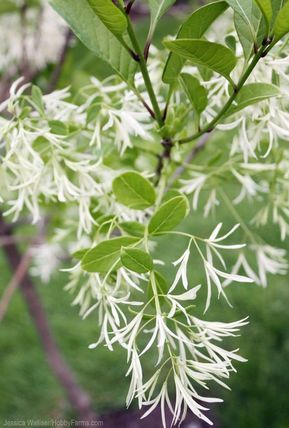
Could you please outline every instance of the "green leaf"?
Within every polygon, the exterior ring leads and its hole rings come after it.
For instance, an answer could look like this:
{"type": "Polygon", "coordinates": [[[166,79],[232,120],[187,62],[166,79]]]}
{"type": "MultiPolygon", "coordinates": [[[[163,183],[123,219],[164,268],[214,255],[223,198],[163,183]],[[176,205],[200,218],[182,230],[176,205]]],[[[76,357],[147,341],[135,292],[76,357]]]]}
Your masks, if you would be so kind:
{"type": "Polygon", "coordinates": [[[142,224],[137,222],[131,221],[129,222],[123,222],[119,224],[120,227],[126,234],[137,237],[143,237],[145,232],[145,226],[142,224]]]}
{"type": "Polygon", "coordinates": [[[262,15],[260,10],[254,1],[255,0],[228,0],[229,5],[233,8],[235,12],[234,19],[235,26],[242,46],[244,51],[245,59],[248,60],[253,52],[254,44],[257,44],[257,32],[259,28],[261,20],[262,15]]]}
{"type": "Polygon", "coordinates": [[[284,4],[284,0],[271,0],[272,5],[273,17],[273,22],[274,22],[279,12],[282,8],[284,4]]]}
{"type": "Polygon", "coordinates": [[[151,271],[153,268],[153,262],[152,258],[150,254],[141,250],[132,248],[124,248],[124,246],[121,250],[121,262],[123,266],[130,270],[134,272],[140,273],[145,273],[151,271]]]}
{"type": "Polygon", "coordinates": [[[271,0],[255,0],[255,1],[258,5],[265,19],[267,28],[268,28],[269,31],[271,21],[273,16],[273,12],[272,7],[271,0]]]}
{"type": "Polygon", "coordinates": [[[155,203],[156,197],[155,191],[151,183],[145,178],[140,174],[136,172],[127,172],[115,178],[113,182],[113,191],[115,195],[117,200],[124,205],[132,209],[138,210],[142,210],[151,206],[155,203]]]}
{"type": "Polygon", "coordinates": [[[278,41],[283,37],[289,32],[289,3],[287,2],[277,15],[273,32],[274,34],[274,44],[278,41]]]}
{"type": "Polygon", "coordinates": [[[230,5],[237,15],[238,15],[242,18],[244,22],[247,26],[249,31],[250,31],[252,38],[253,41],[255,37],[255,29],[252,22],[252,16],[254,4],[253,0],[226,0],[228,4],[230,5]]]}
{"type": "Polygon", "coordinates": [[[117,36],[122,35],[126,31],[127,27],[127,19],[120,9],[111,1],[103,0],[88,0],[89,4],[95,13],[103,23],[111,32],[117,36]]]}
{"type": "Polygon", "coordinates": [[[149,234],[154,235],[172,230],[185,218],[189,210],[189,206],[188,201],[186,197],[182,195],[171,199],[161,205],[159,209],[155,212],[150,221],[148,225],[148,230],[149,234]]]}
{"type": "Polygon", "coordinates": [[[280,96],[280,92],[278,87],[274,85],[265,83],[252,83],[244,86],[240,91],[235,100],[237,105],[233,105],[227,113],[226,116],[227,117],[245,108],[250,105],[254,104],[272,97],[280,96]]]}
{"type": "Polygon", "coordinates": [[[103,241],[95,247],[88,251],[84,256],[81,261],[81,265],[82,269],[88,272],[96,272],[100,273],[105,274],[116,264],[120,256],[121,247],[126,247],[134,244],[140,240],[138,238],[130,237],[120,237],[109,240],[103,241]]]}
{"type": "Polygon", "coordinates": [[[192,104],[194,109],[197,113],[201,113],[206,107],[208,103],[207,93],[206,89],[202,86],[197,78],[186,73],[182,73],[180,77],[181,78],[181,82],[189,99],[192,104]]]}
{"type": "Polygon", "coordinates": [[[98,226],[97,233],[100,234],[104,234],[108,233],[112,226],[112,224],[115,220],[115,216],[113,215],[104,215],[100,217],[97,222],[98,222],[99,228],[98,226]]]}
{"type": "Polygon", "coordinates": [[[86,248],[78,250],[73,253],[72,252],[72,257],[80,261],[81,261],[84,256],[90,249],[91,248],[86,248]]]}
{"type": "Polygon", "coordinates": [[[43,96],[41,89],[37,86],[33,85],[32,88],[31,95],[31,99],[33,103],[36,108],[40,113],[40,114],[44,113],[44,109],[43,96]]]}
{"type": "Polygon", "coordinates": [[[168,190],[164,195],[161,202],[163,203],[178,196],[183,196],[183,194],[177,189],[172,188],[168,190]]]}
{"type": "Polygon", "coordinates": [[[254,46],[258,44],[257,41],[257,35],[255,35],[253,39],[251,32],[249,30],[248,32],[248,27],[244,20],[237,14],[235,14],[234,21],[237,33],[242,46],[246,62],[247,61],[248,61],[252,55],[254,51],[254,46]]]}
{"type": "Polygon", "coordinates": [[[200,39],[178,39],[174,41],[165,41],[164,43],[167,48],[173,52],[188,60],[193,64],[206,67],[222,75],[230,81],[230,74],[236,65],[237,59],[230,49],[222,45],[204,40],[200,39]]]}
{"type": "Polygon", "coordinates": [[[133,83],[137,65],[130,55],[117,39],[108,29],[93,11],[87,0],[48,0],[51,5],[67,22],[76,35],[88,49],[90,49],[95,55],[108,63],[121,77],[124,80],[131,84],[133,83]]]}
{"type": "Polygon", "coordinates": [[[166,12],[175,2],[177,0],[148,0],[149,5],[151,14],[151,20],[148,39],[151,40],[157,24],[160,19],[166,12]]]}
{"type": "MultiPolygon", "coordinates": [[[[197,39],[201,38],[213,22],[228,8],[228,4],[224,1],[216,1],[200,8],[196,11],[184,22],[179,31],[177,35],[177,39],[184,38],[190,38],[197,39]]],[[[179,73],[180,73],[185,62],[185,59],[180,57],[174,53],[170,53],[167,60],[164,71],[163,76],[163,81],[170,84],[174,82],[178,77],[179,73]]]]}
{"type": "Polygon", "coordinates": [[[236,50],[236,40],[234,36],[232,35],[228,35],[227,37],[226,35],[225,42],[226,44],[235,54],[236,50]]]}
{"type": "Polygon", "coordinates": [[[68,134],[68,128],[66,124],[65,123],[58,120],[52,120],[48,121],[48,123],[50,130],[53,134],[60,135],[64,136],[68,134]]]}

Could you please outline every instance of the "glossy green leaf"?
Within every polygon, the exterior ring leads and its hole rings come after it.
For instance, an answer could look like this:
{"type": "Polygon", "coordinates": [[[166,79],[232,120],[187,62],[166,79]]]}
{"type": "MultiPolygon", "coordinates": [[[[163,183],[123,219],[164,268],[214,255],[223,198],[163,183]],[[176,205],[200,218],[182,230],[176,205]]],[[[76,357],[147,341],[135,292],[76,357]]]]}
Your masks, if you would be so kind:
{"type": "Polygon", "coordinates": [[[148,230],[149,234],[154,235],[165,232],[173,230],[187,215],[189,210],[189,206],[188,201],[186,197],[182,195],[171,199],[161,205],[159,209],[155,212],[150,221],[148,225],[148,230]]]}
{"type": "Polygon", "coordinates": [[[166,12],[175,2],[177,0],[148,0],[151,16],[151,20],[148,39],[151,40],[157,24],[160,19],[166,12]]]}
{"type": "Polygon", "coordinates": [[[124,248],[124,246],[121,250],[121,262],[123,266],[130,270],[134,272],[140,273],[145,273],[151,271],[153,268],[153,262],[152,258],[150,254],[139,249],[129,248],[124,248]]]}
{"type": "Polygon", "coordinates": [[[274,41],[275,43],[285,36],[289,31],[289,2],[287,2],[277,15],[273,32],[274,34],[274,41]]]}
{"type": "Polygon", "coordinates": [[[268,30],[270,28],[270,24],[273,16],[273,12],[272,7],[271,0],[255,0],[255,1],[258,5],[265,19],[268,30]]]}
{"type": "Polygon", "coordinates": [[[93,11],[87,0],[48,0],[51,5],[66,21],[76,35],[88,49],[89,49],[98,57],[105,61],[120,75],[122,79],[132,84],[137,67],[136,63],[127,51],[93,11]]]}
{"type": "Polygon", "coordinates": [[[142,224],[134,221],[131,221],[127,222],[123,222],[119,224],[120,228],[127,234],[133,236],[139,237],[143,237],[145,232],[145,226],[142,224]]]}
{"type": "Polygon", "coordinates": [[[188,97],[193,106],[194,110],[198,113],[201,113],[206,107],[208,103],[207,91],[200,83],[198,79],[186,73],[181,73],[180,78],[181,82],[188,97]]]}
{"type": "Polygon", "coordinates": [[[136,210],[141,210],[147,208],[151,206],[155,203],[156,196],[154,188],[150,182],[140,174],[136,172],[127,172],[115,178],[113,182],[113,191],[115,195],[117,200],[124,205],[136,210]]]}
{"type": "MultiPolygon", "coordinates": [[[[201,38],[213,22],[228,8],[228,4],[224,1],[216,1],[200,8],[196,11],[184,22],[179,31],[177,35],[177,39],[184,38],[190,38],[197,39],[201,38]]],[[[170,84],[174,82],[178,77],[179,73],[180,73],[185,62],[185,59],[173,53],[170,53],[167,60],[164,71],[163,76],[163,81],[170,84]]]]}
{"type": "Polygon", "coordinates": [[[122,35],[126,31],[127,27],[127,19],[120,9],[111,1],[103,0],[87,0],[89,4],[95,13],[107,28],[114,34],[118,36],[122,35]]]}
{"type": "Polygon", "coordinates": [[[119,237],[104,241],[103,241],[95,247],[88,251],[84,256],[81,261],[81,266],[83,270],[90,272],[96,272],[106,274],[117,262],[120,257],[120,253],[122,246],[126,247],[134,244],[140,239],[132,237],[119,237]]]}
{"type": "Polygon", "coordinates": [[[226,116],[227,117],[247,107],[248,106],[273,97],[280,95],[280,92],[278,87],[274,85],[265,83],[251,83],[244,86],[239,93],[236,98],[236,104],[231,107],[226,116]]]}
{"type": "Polygon", "coordinates": [[[198,65],[206,67],[222,75],[230,80],[230,74],[236,65],[237,59],[231,50],[225,46],[200,39],[178,39],[174,41],[165,41],[164,43],[167,48],[176,54],[188,60],[195,65],[198,65]]]}

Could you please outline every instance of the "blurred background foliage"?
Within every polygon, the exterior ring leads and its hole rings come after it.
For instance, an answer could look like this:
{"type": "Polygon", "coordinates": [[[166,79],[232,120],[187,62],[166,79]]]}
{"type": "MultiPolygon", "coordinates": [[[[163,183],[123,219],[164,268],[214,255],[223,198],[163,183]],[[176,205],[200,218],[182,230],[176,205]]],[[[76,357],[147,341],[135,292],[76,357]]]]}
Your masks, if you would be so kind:
{"type": "MultiPolygon", "coordinates": [[[[243,336],[236,339],[236,347],[240,347],[240,353],[248,359],[248,363],[237,366],[238,373],[233,375],[229,383],[232,391],[218,389],[215,393],[224,398],[225,403],[215,408],[216,418],[221,428],[289,428],[289,277],[271,277],[267,289],[247,284],[230,286],[227,292],[234,309],[229,308],[223,301],[215,301],[207,315],[212,320],[232,321],[250,315],[250,325],[243,329],[243,336]]],[[[1,326],[0,343],[1,352],[0,401],[0,419],[64,417],[69,410],[62,391],[50,371],[40,348],[38,338],[21,297],[17,293],[1,326]]],[[[53,330],[62,352],[75,371],[79,381],[90,393],[97,411],[101,413],[123,408],[129,381],[125,376],[125,353],[117,347],[113,353],[102,347],[92,351],[87,346],[95,340],[98,334],[97,318],[93,315],[84,321],[80,320],[76,308],[71,306],[72,297],[63,289],[67,279],[65,273],[56,273],[49,285],[38,284],[38,289],[48,313],[53,330]]],[[[106,66],[83,47],[80,42],[76,42],[67,57],[58,86],[71,85],[73,93],[87,83],[92,74],[102,79],[110,73],[106,66]]],[[[230,227],[232,219],[225,206],[219,209],[214,219],[204,219],[202,214],[192,213],[183,228],[207,236],[219,220],[230,227]]],[[[164,18],[157,32],[156,46],[161,47],[161,40],[168,32],[173,35],[182,19],[182,8],[164,18]]],[[[174,239],[173,243],[160,238],[157,250],[166,254],[168,261],[174,260],[176,251],[183,249],[185,244],[180,240],[174,239]]],[[[1,283],[1,295],[11,275],[1,253],[0,261],[1,283]]],[[[270,244],[282,247],[276,230],[268,228],[261,231],[270,244]]],[[[203,270],[192,263],[190,274],[195,284],[202,282],[203,270]]],[[[145,37],[148,21],[145,17],[136,21],[136,26],[140,39],[145,37]]],[[[44,87],[52,70],[49,66],[36,80],[44,87]]],[[[245,221],[250,221],[250,208],[245,206],[243,214],[245,221]]],[[[148,370],[155,370],[150,361],[146,362],[148,370]]],[[[214,153],[212,142],[209,149],[214,153]]],[[[234,346],[231,340],[228,346],[234,346]]]]}

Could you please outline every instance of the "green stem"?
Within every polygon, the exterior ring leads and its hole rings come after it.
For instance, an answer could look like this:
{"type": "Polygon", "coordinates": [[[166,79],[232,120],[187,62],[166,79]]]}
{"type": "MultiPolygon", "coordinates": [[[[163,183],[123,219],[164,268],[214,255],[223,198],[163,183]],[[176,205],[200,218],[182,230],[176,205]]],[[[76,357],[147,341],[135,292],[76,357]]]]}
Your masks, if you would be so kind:
{"type": "Polygon", "coordinates": [[[159,300],[158,292],[155,277],[154,272],[152,272],[151,277],[151,285],[155,301],[156,310],[158,314],[161,314],[161,308],[159,300]]]}
{"type": "Polygon", "coordinates": [[[235,86],[234,91],[224,106],[213,120],[207,124],[203,130],[201,130],[194,134],[186,138],[178,140],[178,144],[183,144],[188,143],[198,138],[207,133],[211,132],[227,112],[236,98],[238,94],[244,85],[255,68],[259,61],[262,57],[267,47],[268,46],[262,46],[253,58],[250,64],[242,76],[236,87],[235,86]]]}
{"type": "Polygon", "coordinates": [[[161,112],[152,84],[148,71],[146,62],[143,54],[137,39],[133,28],[130,19],[127,19],[128,25],[127,29],[133,48],[137,54],[137,58],[134,58],[138,61],[147,91],[151,101],[155,116],[156,122],[157,120],[159,127],[163,127],[164,123],[161,112]]]}

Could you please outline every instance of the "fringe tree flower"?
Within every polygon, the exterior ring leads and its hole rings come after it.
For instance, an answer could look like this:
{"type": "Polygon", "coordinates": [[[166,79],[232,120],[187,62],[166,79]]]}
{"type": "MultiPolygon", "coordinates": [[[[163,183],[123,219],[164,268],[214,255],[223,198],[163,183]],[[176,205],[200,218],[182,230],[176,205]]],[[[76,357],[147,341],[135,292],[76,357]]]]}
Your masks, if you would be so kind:
{"type": "MultiPolygon", "coordinates": [[[[73,88],[60,89],[44,95],[40,89],[19,79],[12,84],[9,98],[0,105],[0,198],[4,215],[11,221],[30,221],[41,236],[41,245],[34,249],[34,272],[48,280],[52,268],[62,264],[61,256],[70,254],[75,261],[66,290],[74,295],[73,305],[79,306],[81,317],[95,317],[97,336],[88,348],[93,349],[103,343],[111,352],[118,345],[126,352],[130,385],[127,397],[127,406],[136,398],[140,408],[146,407],[143,418],[160,405],[163,427],[168,425],[168,413],[171,425],[181,424],[189,410],[208,424],[212,423],[206,414],[210,403],[222,401],[209,395],[210,381],[225,387],[236,362],[246,362],[237,349],[231,349],[221,342],[237,335],[248,322],[247,318],[229,323],[207,321],[195,316],[202,288],[206,290],[205,314],[215,302],[213,288],[229,303],[226,286],[232,283],[254,283],[267,287],[269,274],[284,275],[288,270],[285,250],[276,248],[258,236],[256,226],[277,225],[284,241],[289,233],[288,151],[286,147],[289,138],[288,101],[289,87],[288,66],[289,50],[284,37],[289,31],[287,23],[288,3],[275,16],[250,0],[242,9],[233,2],[213,2],[194,12],[182,25],[178,36],[164,40],[165,51],[160,52],[150,44],[157,24],[167,7],[158,8],[150,1],[151,23],[146,45],[140,44],[129,15],[122,2],[109,2],[101,8],[88,2],[49,0],[85,45],[117,73],[101,81],[94,76],[76,94],[73,88]],[[159,238],[165,238],[175,254],[172,258],[175,274],[170,277],[168,255],[158,248],[159,238]],[[218,221],[212,232],[208,232],[209,213],[219,216],[219,207],[224,207],[226,232],[221,232],[223,223],[218,221]],[[148,376],[143,363],[147,357],[155,366],[153,374],[148,376]],[[193,220],[189,232],[184,230],[184,220],[191,213],[193,220]],[[202,210],[207,221],[201,231],[197,213],[202,210]],[[237,228],[241,237],[232,243],[237,228]],[[175,237],[182,246],[180,252],[175,244],[175,237]],[[203,279],[195,278],[196,268],[203,279]],[[243,210],[251,217],[242,219],[243,210]],[[45,237],[50,244],[42,244],[45,237]]],[[[54,61],[64,40],[64,24],[55,20],[47,51],[40,52],[42,40],[51,34],[45,20],[41,20],[38,43],[28,24],[27,39],[19,43],[19,15],[5,18],[17,23],[10,57],[0,50],[0,69],[8,69],[13,74],[20,59],[19,46],[27,45],[26,56],[35,71],[54,61]]],[[[39,17],[37,8],[25,17],[33,22],[39,17]]],[[[8,29],[8,46],[14,37],[8,29]]],[[[44,6],[44,15],[52,13],[44,6]]]]}

